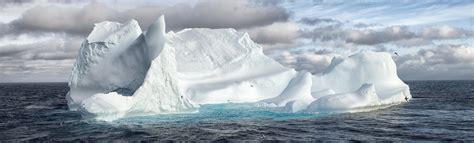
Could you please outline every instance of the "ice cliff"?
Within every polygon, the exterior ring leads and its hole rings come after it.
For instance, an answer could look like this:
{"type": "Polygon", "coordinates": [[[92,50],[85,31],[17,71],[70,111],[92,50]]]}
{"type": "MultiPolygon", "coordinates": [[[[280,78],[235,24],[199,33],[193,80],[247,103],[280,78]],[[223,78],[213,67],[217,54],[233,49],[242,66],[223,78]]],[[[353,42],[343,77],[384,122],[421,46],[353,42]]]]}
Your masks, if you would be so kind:
{"type": "Polygon", "coordinates": [[[124,24],[106,21],[96,24],[92,32],[83,42],[74,66],[69,83],[70,90],[67,96],[68,103],[70,110],[78,110],[85,116],[89,116],[108,121],[124,117],[149,115],[198,112],[200,104],[243,103],[254,103],[255,108],[279,108],[287,112],[349,112],[376,107],[387,106],[403,102],[411,98],[409,87],[398,78],[395,64],[388,53],[362,52],[346,57],[334,58],[330,66],[325,72],[313,75],[305,71],[297,71],[283,66],[263,54],[262,47],[251,40],[248,34],[231,29],[207,29],[203,28],[185,29],[176,33],[171,32],[165,33],[165,26],[164,17],[162,16],[143,33],[136,21],[132,20],[124,24]]]}

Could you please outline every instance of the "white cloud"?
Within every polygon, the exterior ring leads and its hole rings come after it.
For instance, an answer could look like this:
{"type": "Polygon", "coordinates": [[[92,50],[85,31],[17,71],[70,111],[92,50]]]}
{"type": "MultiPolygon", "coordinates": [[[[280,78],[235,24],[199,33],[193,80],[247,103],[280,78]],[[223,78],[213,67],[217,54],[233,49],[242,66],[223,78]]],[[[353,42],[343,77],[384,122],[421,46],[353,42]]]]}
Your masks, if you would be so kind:
{"type": "Polygon", "coordinates": [[[439,45],[438,47],[430,49],[424,49],[420,50],[417,54],[413,55],[407,55],[398,57],[394,57],[398,66],[400,76],[405,79],[416,79],[429,80],[452,79],[474,79],[474,47],[467,45],[439,45]]]}
{"type": "Polygon", "coordinates": [[[473,35],[472,31],[470,31],[463,29],[445,25],[441,27],[427,27],[423,28],[421,33],[421,37],[433,39],[452,39],[461,38],[473,35]]]}

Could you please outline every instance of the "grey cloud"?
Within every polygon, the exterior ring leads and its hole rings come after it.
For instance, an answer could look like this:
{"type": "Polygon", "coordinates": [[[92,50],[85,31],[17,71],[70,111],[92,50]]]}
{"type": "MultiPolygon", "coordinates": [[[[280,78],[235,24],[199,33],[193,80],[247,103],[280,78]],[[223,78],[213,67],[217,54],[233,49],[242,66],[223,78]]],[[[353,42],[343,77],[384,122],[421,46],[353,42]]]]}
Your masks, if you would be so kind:
{"type": "Polygon", "coordinates": [[[34,7],[23,14],[21,18],[11,23],[18,30],[65,32],[75,34],[86,34],[91,31],[93,24],[101,21],[108,20],[122,22],[133,18],[138,20],[142,27],[146,28],[160,15],[166,15],[167,28],[170,30],[179,30],[185,28],[203,27],[204,28],[248,28],[267,25],[280,21],[287,21],[289,17],[289,13],[283,8],[273,5],[257,5],[245,0],[217,0],[213,1],[199,2],[193,6],[185,4],[180,4],[173,6],[158,6],[160,5],[138,7],[124,11],[118,11],[100,3],[92,3],[82,8],[75,8],[56,6],[55,5],[34,7]]]}
{"type": "Polygon", "coordinates": [[[400,47],[413,47],[427,45],[433,44],[433,41],[431,40],[419,37],[414,37],[412,38],[404,39],[396,41],[391,41],[390,43],[400,47]]]}
{"type": "Polygon", "coordinates": [[[0,23],[0,35],[6,35],[12,33],[13,29],[10,24],[0,23]]]}
{"type": "Polygon", "coordinates": [[[193,28],[197,27],[210,28],[248,28],[267,25],[280,21],[288,21],[289,15],[286,10],[280,7],[272,5],[268,5],[262,6],[253,4],[245,0],[213,0],[206,2],[198,2],[195,6],[191,6],[184,4],[179,4],[172,7],[149,6],[136,8],[129,11],[127,13],[130,17],[135,18],[144,23],[143,25],[148,25],[159,15],[163,14],[168,17],[166,20],[169,30],[179,30],[185,28],[193,28]]]}
{"type": "Polygon", "coordinates": [[[374,45],[393,41],[397,41],[405,39],[409,39],[415,37],[414,33],[408,30],[408,27],[398,26],[394,26],[390,27],[387,27],[380,31],[372,30],[351,30],[347,32],[346,42],[351,43],[353,43],[361,45],[374,45]]]}
{"type": "Polygon", "coordinates": [[[377,24],[373,24],[361,23],[357,23],[353,25],[354,27],[359,28],[365,28],[379,25],[377,24]]]}
{"type": "Polygon", "coordinates": [[[6,82],[10,81],[19,82],[24,76],[25,81],[65,81],[71,69],[77,55],[81,40],[79,37],[71,37],[62,39],[61,38],[42,41],[30,44],[14,45],[8,45],[0,46],[0,70],[0,82],[6,82]]]}
{"type": "MultiPolygon", "coordinates": [[[[0,6],[5,5],[13,4],[16,5],[26,4],[36,2],[44,2],[46,1],[36,0],[3,0],[1,1],[0,2],[0,6]]],[[[75,3],[84,2],[93,1],[91,0],[47,0],[48,3],[75,3]]]]}
{"type": "Polygon", "coordinates": [[[75,34],[85,34],[91,31],[94,23],[100,22],[106,20],[113,20],[118,19],[118,12],[110,8],[105,5],[98,3],[93,3],[82,8],[75,8],[65,7],[54,5],[42,6],[38,6],[30,9],[23,13],[21,18],[11,23],[17,30],[30,31],[42,31],[59,32],[63,32],[75,34]]]}
{"type": "Polygon", "coordinates": [[[323,18],[311,18],[305,17],[303,18],[298,21],[304,24],[311,25],[315,25],[323,23],[341,23],[341,22],[336,20],[323,18]]]}
{"type": "Polygon", "coordinates": [[[440,64],[448,64],[469,63],[474,63],[474,48],[470,48],[465,45],[449,45],[443,44],[445,45],[439,45],[437,48],[433,49],[422,49],[418,52],[418,56],[420,56],[426,60],[427,58],[426,63],[431,65],[440,64]]]}
{"type": "Polygon", "coordinates": [[[281,3],[285,1],[283,0],[249,0],[252,2],[260,5],[267,6],[273,6],[281,4],[281,3]]]}
{"type": "Polygon", "coordinates": [[[259,44],[264,48],[263,51],[266,54],[273,54],[271,53],[277,52],[281,50],[294,48],[299,47],[304,45],[304,43],[303,42],[295,41],[297,42],[287,43],[280,43],[264,44],[259,44]]]}
{"type": "Polygon", "coordinates": [[[304,31],[303,33],[303,37],[309,38],[313,40],[314,41],[325,41],[338,40],[345,39],[346,33],[347,32],[343,30],[340,23],[335,25],[332,25],[320,27],[315,28],[309,31],[304,31]]]}
{"type": "Polygon", "coordinates": [[[25,61],[32,60],[61,60],[74,59],[80,46],[80,42],[79,38],[69,38],[64,40],[58,40],[54,39],[35,43],[31,44],[15,45],[6,45],[0,47],[0,60],[5,63],[7,62],[21,60],[25,61]]]}
{"type": "Polygon", "coordinates": [[[465,29],[448,26],[444,26],[436,28],[432,27],[424,27],[421,33],[421,37],[423,37],[429,39],[454,39],[467,37],[473,35],[473,31],[465,30],[465,29]]]}
{"type": "Polygon", "coordinates": [[[433,44],[433,40],[459,39],[472,37],[474,36],[473,31],[465,29],[448,26],[436,27],[426,27],[419,31],[415,31],[411,30],[406,26],[393,26],[387,27],[380,29],[354,29],[346,28],[341,24],[333,24],[335,25],[323,26],[314,28],[310,30],[303,31],[303,36],[311,39],[316,42],[334,41],[338,41],[345,44],[366,45],[370,46],[382,44],[392,44],[403,47],[409,47],[433,44]]]}
{"type": "Polygon", "coordinates": [[[420,80],[432,80],[455,79],[474,79],[474,74],[471,72],[474,71],[474,48],[467,45],[439,45],[438,47],[430,49],[425,49],[419,50],[416,54],[410,55],[398,56],[394,58],[398,66],[398,70],[400,75],[403,79],[420,80]]]}
{"type": "Polygon", "coordinates": [[[270,25],[259,27],[247,29],[243,29],[242,31],[244,31],[248,33],[252,39],[258,43],[272,45],[280,43],[285,44],[290,44],[296,42],[297,39],[300,38],[301,32],[299,28],[295,23],[289,22],[278,22],[270,25]]]}
{"type": "Polygon", "coordinates": [[[11,4],[20,4],[29,3],[33,1],[34,0],[3,0],[1,1],[0,2],[0,6],[3,6],[11,4]]]}
{"type": "Polygon", "coordinates": [[[60,81],[65,82],[71,70],[72,65],[74,62],[74,60],[56,60],[52,61],[36,60],[30,61],[24,61],[12,62],[14,61],[6,62],[0,62],[0,69],[2,69],[0,72],[0,82],[21,82],[56,81],[60,81]]]}
{"type": "Polygon", "coordinates": [[[0,59],[2,59],[4,57],[16,56],[17,55],[24,51],[24,49],[23,48],[19,48],[15,46],[10,45],[8,46],[0,47],[0,59]]]}

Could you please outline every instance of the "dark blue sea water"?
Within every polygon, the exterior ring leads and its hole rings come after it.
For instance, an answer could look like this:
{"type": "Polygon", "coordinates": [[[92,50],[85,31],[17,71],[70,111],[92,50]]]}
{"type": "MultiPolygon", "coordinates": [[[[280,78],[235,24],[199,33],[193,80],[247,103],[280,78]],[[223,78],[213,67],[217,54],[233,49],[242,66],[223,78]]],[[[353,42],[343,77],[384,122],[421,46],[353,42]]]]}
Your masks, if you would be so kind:
{"type": "Polygon", "coordinates": [[[474,140],[474,81],[408,81],[414,98],[410,102],[384,109],[368,112],[336,114],[297,114],[279,113],[237,105],[213,105],[203,106],[198,114],[176,115],[167,115],[122,119],[111,123],[101,122],[89,119],[82,119],[79,113],[67,110],[65,95],[68,90],[67,83],[0,83],[0,141],[39,141],[122,140],[129,141],[152,140],[166,141],[170,140],[215,141],[273,141],[278,140],[289,141],[338,140],[401,141],[415,141],[434,140],[438,141],[467,140],[474,140]]]}

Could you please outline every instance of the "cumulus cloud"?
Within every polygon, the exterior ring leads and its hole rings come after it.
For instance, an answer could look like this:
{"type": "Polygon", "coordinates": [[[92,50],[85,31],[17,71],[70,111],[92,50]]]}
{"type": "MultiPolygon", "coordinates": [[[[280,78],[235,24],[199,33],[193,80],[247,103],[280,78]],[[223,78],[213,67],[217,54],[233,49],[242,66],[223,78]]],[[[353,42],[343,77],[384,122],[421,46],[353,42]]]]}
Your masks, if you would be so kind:
{"type": "Polygon", "coordinates": [[[469,45],[440,45],[435,48],[429,49],[423,49],[413,55],[407,55],[394,57],[398,66],[400,76],[405,79],[437,80],[442,79],[474,79],[474,47],[470,47],[469,45]]]}

